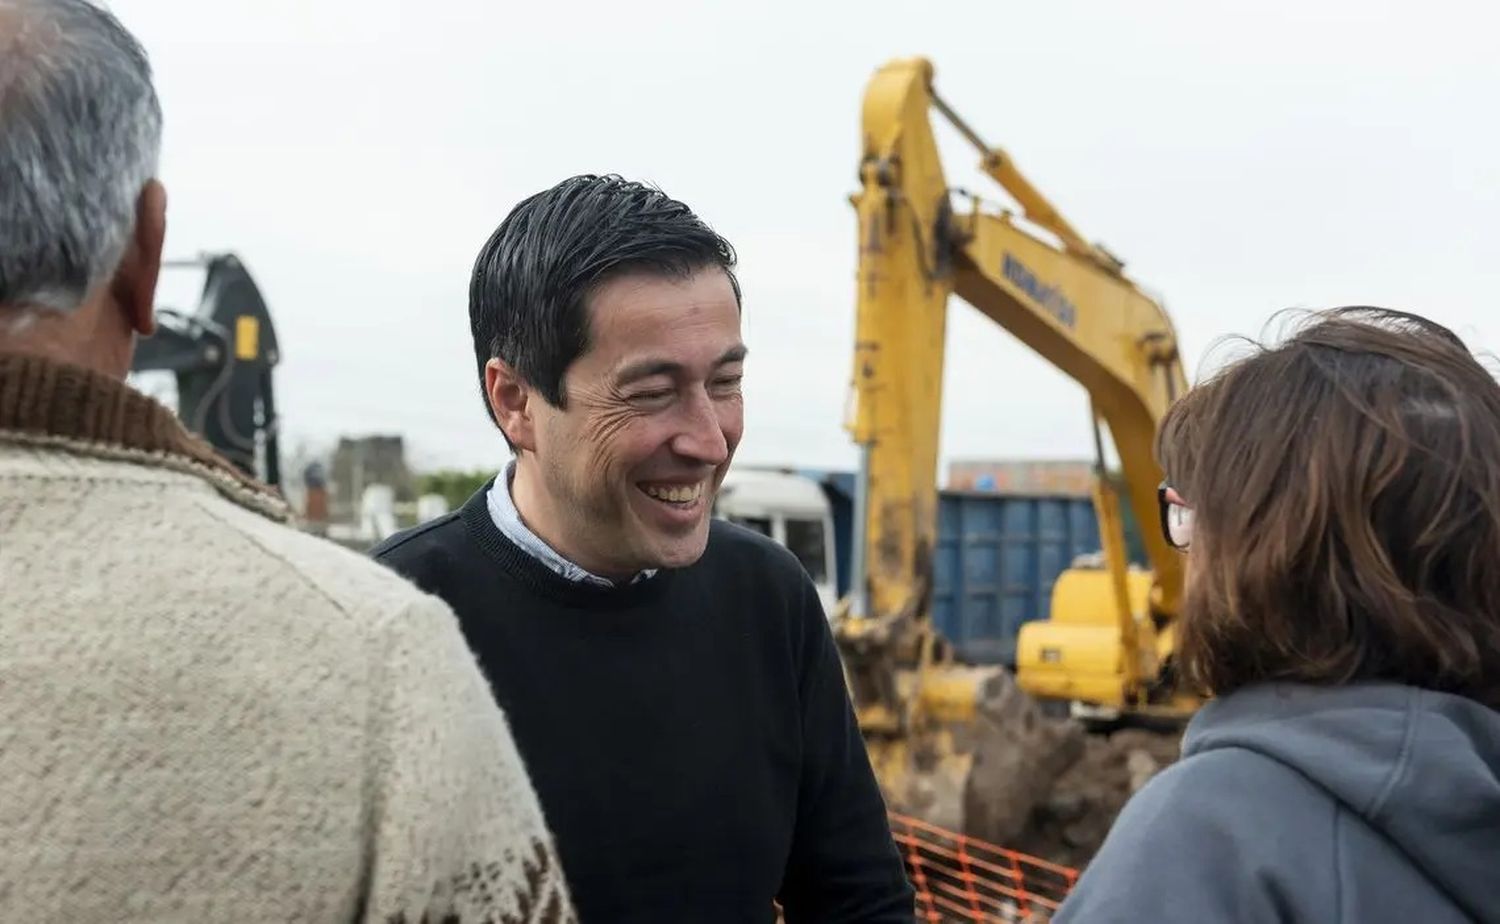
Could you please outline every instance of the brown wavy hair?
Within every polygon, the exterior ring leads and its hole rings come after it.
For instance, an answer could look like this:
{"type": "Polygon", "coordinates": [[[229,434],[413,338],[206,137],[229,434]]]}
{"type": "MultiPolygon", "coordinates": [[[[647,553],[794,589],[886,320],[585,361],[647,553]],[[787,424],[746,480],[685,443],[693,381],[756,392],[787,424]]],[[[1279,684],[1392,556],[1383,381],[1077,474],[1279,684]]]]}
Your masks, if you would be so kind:
{"type": "Polygon", "coordinates": [[[1204,692],[1221,695],[1256,682],[1282,680],[1332,685],[1383,679],[1458,694],[1500,709],[1500,385],[1452,331],[1420,316],[1386,309],[1352,307],[1314,313],[1280,345],[1258,349],[1185,394],[1168,412],[1159,431],[1156,453],[1169,480],[1194,510],[1194,529],[1176,661],[1184,679],[1204,692]]]}

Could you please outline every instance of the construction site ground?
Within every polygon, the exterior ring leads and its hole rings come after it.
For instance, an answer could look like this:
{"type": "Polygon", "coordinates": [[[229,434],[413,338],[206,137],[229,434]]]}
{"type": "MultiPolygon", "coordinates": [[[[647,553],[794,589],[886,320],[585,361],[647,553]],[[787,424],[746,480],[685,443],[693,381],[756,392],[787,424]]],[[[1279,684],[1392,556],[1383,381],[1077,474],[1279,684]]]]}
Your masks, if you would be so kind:
{"type": "MultiPolygon", "coordinates": [[[[891,811],[994,846],[1068,868],[1081,869],[1091,861],[1127,800],[1180,756],[1183,720],[1127,718],[1110,729],[1054,714],[1061,702],[1044,706],[1021,689],[1010,670],[992,667],[954,669],[972,671],[977,706],[973,717],[945,726],[952,735],[945,738],[941,729],[893,753],[908,756],[906,765],[877,758],[877,766],[883,768],[882,788],[891,811]],[[968,755],[954,760],[944,755],[968,755]]],[[[872,751],[878,758],[892,752],[872,751]]]]}
{"type": "Polygon", "coordinates": [[[1064,866],[1080,869],[1087,865],[1101,845],[1108,830],[1129,797],[1179,756],[1181,731],[1159,731],[1140,728],[1124,728],[1116,731],[1083,734],[1083,748],[1076,761],[1058,777],[1051,793],[1034,808],[1024,831],[1007,847],[1064,866]]]}
{"type": "Polygon", "coordinates": [[[962,832],[893,811],[891,815],[893,833],[916,891],[916,920],[936,924],[944,922],[1006,922],[1010,924],[1041,924],[1051,919],[1094,857],[1128,799],[1179,757],[1182,728],[1154,729],[1139,727],[1087,730],[1075,720],[1046,719],[1006,676],[998,683],[990,712],[993,751],[977,762],[965,805],[971,812],[962,832]]]}

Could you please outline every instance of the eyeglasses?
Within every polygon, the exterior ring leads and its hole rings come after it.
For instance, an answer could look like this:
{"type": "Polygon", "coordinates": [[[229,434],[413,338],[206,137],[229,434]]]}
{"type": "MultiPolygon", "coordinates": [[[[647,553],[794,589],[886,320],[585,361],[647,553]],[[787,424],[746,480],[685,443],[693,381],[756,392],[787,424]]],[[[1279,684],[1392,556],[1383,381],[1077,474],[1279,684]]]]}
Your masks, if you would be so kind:
{"type": "Polygon", "coordinates": [[[1193,511],[1176,491],[1168,483],[1164,482],[1158,488],[1159,513],[1163,536],[1172,547],[1180,551],[1187,551],[1190,547],[1193,531],[1193,511]]]}

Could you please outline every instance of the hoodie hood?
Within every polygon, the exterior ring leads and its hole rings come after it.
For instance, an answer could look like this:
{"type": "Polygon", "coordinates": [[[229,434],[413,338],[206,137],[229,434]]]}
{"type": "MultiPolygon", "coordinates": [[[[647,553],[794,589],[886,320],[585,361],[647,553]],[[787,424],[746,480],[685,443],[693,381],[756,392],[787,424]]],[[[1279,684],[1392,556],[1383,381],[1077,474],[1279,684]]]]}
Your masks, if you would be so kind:
{"type": "Polygon", "coordinates": [[[1238,691],[1206,704],[1189,724],[1183,744],[1183,757],[1223,748],[1244,748],[1277,760],[1312,781],[1399,847],[1428,878],[1477,919],[1500,906],[1500,713],[1463,697],[1393,684],[1373,683],[1331,688],[1272,683],[1238,691]]]}

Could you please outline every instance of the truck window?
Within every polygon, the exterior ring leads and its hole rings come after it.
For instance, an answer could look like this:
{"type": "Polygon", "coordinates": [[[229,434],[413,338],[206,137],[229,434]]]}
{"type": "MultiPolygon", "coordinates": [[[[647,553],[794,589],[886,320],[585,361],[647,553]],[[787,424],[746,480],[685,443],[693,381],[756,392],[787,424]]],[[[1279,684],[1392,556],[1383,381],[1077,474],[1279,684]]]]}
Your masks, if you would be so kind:
{"type": "Polygon", "coordinates": [[[825,535],[823,521],[815,519],[788,518],[785,523],[786,545],[801,562],[814,582],[821,583],[827,579],[825,535]]]}
{"type": "Polygon", "coordinates": [[[773,538],[771,522],[769,518],[728,515],[726,519],[736,524],[758,532],[765,536],[773,538]]]}

